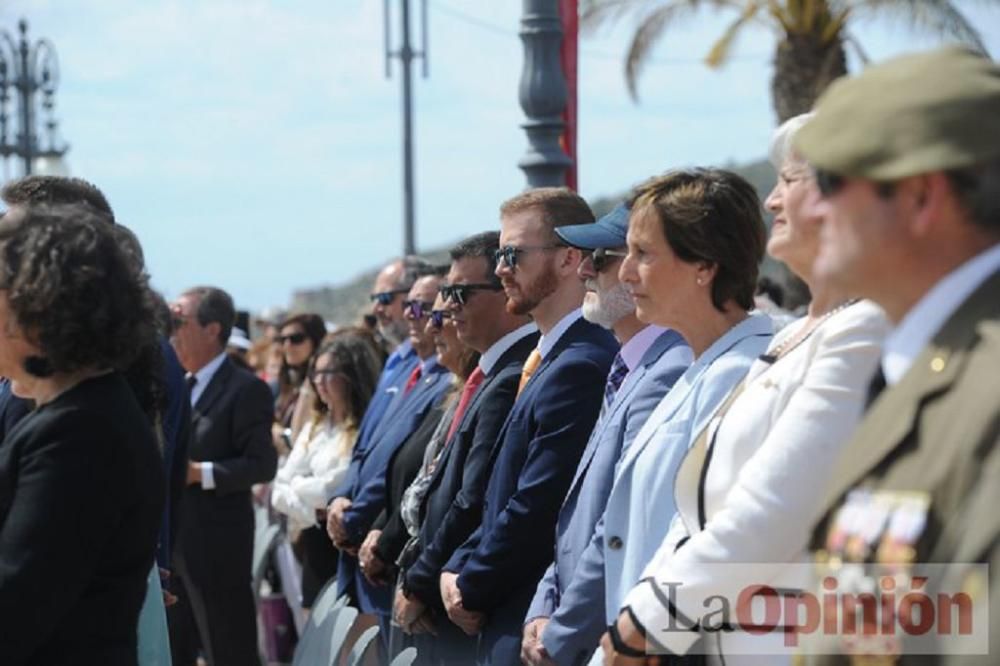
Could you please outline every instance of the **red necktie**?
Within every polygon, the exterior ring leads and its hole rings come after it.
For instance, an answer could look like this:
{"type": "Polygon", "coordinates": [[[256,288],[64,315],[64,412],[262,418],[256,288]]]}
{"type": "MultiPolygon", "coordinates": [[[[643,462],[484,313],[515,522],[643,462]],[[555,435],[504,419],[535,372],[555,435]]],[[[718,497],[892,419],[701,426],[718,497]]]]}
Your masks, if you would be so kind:
{"type": "Polygon", "coordinates": [[[419,380],[421,376],[422,372],[422,366],[418,365],[412,372],[404,389],[404,395],[408,394],[415,387],[419,380]]]}
{"type": "Polygon", "coordinates": [[[477,366],[466,381],[450,427],[444,442],[449,442],[458,428],[461,422],[465,412],[473,396],[485,377],[481,369],[477,366]]]}

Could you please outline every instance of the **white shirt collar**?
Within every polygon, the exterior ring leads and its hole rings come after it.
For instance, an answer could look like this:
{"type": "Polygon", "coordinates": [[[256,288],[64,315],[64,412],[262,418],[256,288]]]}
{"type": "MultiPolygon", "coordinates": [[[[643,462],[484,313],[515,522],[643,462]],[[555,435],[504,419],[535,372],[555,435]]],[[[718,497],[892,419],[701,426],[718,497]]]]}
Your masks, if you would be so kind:
{"type": "Polygon", "coordinates": [[[582,312],[581,308],[577,308],[566,315],[546,334],[542,335],[539,340],[537,348],[543,360],[550,351],[551,351],[568,329],[573,324],[582,316],[582,312]]]}
{"type": "Polygon", "coordinates": [[[885,340],[881,364],[888,386],[897,383],[907,372],[919,354],[963,302],[991,275],[1000,269],[1000,244],[997,244],[961,265],[936,283],[905,316],[885,340]]]}
{"type": "Polygon", "coordinates": [[[654,325],[648,325],[637,333],[622,346],[619,352],[629,372],[633,371],[639,364],[645,354],[653,344],[667,329],[654,325]]]}
{"type": "Polygon", "coordinates": [[[212,379],[227,357],[227,353],[223,351],[204,366],[193,374],[197,381],[191,391],[191,406],[195,405],[212,379]]]}
{"type": "Polygon", "coordinates": [[[533,323],[527,323],[507,333],[491,345],[481,356],[478,364],[480,369],[484,375],[489,375],[501,357],[505,353],[515,344],[527,336],[537,331],[537,326],[533,323]]]}

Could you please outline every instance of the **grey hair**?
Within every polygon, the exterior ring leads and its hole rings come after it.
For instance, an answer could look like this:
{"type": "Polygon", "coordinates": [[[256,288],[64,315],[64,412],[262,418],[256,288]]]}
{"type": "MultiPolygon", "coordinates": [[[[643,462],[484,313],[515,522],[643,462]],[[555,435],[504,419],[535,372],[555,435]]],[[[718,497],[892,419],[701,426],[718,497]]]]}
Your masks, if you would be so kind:
{"type": "Polygon", "coordinates": [[[776,170],[780,170],[785,162],[793,153],[792,143],[797,132],[812,119],[814,113],[810,112],[789,118],[775,130],[772,136],[769,148],[769,159],[776,170]]]}

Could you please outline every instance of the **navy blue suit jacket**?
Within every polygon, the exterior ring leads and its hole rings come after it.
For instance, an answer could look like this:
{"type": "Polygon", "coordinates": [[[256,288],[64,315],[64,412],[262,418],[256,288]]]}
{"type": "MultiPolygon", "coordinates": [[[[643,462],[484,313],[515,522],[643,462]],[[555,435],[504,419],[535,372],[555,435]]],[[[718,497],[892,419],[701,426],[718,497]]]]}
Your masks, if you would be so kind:
{"type": "MultiPolygon", "coordinates": [[[[373,433],[370,444],[360,458],[357,476],[349,497],[353,503],[344,513],[343,525],[351,542],[360,545],[383,509],[387,495],[386,474],[390,463],[397,450],[420,425],[431,408],[438,403],[452,384],[453,376],[446,368],[436,363],[425,371],[419,382],[408,394],[400,392],[387,411],[387,415],[373,433]]],[[[389,587],[373,587],[359,572],[356,558],[342,552],[338,579],[341,591],[345,593],[352,578],[362,612],[389,614],[391,602],[389,587]]]]}
{"type": "Polygon", "coordinates": [[[499,435],[492,474],[486,491],[482,524],[445,566],[445,570],[459,573],[457,581],[465,609],[486,612],[507,618],[520,614],[515,629],[518,633],[531,595],[551,558],[557,515],[600,410],[608,371],[619,345],[607,330],[581,319],[572,324],[545,357],[517,399],[499,435]],[[511,604],[521,608],[502,608],[511,604]]]}
{"type": "Polygon", "coordinates": [[[352,460],[344,480],[330,496],[330,501],[337,497],[348,497],[357,482],[361,462],[368,453],[368,449],[375,441],[371,437],[384,421],[390,420],[389,408],[395,403],[395,399],[405,386],[409,376],[420,360],[408,341],[404,341],[389,357],[384,367],[375,390],[363,417],[352,453],[352,460]]]}
{"type": "Polygon", "coordinates": [[[457,548],[461,546],[481,522],[483,498],[489,477],[491,460],[499,432],[513,405],[524,361],[537,344],[539,334],[532,333],[519,340],[501,355],[470,401],[459,426],[438,463],[422,508],[422,522],[419,537],[419,557],[404,571],[403,584],[407,592],[415,595],[428,605],[443,611],[439,588],[439,576],[442,568],[457,548]]]}

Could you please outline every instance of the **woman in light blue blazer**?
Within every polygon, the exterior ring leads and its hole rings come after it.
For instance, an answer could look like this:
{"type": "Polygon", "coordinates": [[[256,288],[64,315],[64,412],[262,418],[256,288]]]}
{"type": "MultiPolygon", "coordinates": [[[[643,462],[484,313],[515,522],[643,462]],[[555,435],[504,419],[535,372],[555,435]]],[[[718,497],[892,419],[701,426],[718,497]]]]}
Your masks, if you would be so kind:
{"type": "Polygon", "coordinates": [[[773,329],[767,315],[750,314],[759,266],[767,239],[759,200],[753,187],[738,175],[719,169],[698,169],[671,172],[641,185],[632,196],[626,256],[619,273],[634,298],[639,320],[677,330],[690,345],[695,360],[653,412],[631,445],[622,452],[606,511],[569,584],[565,599],[605,599],[604,610],[608,622],[617,617],[621,602],[664,537],[674,514],[673,477],[692,437],[712,415],[731,388],[743,378],[753,360],[767,348],[773,329]]]}
{"type": "MultiPolygon", "coordinates": [[[[665,538],[642,554],[642,572],[630,568],[627,594],[618,598],[612,625],[602,641],[606,665],[646,663],[627,646],[651,646],[661,654],[684,655],[695,650],[706,655],[709,664],[782,664],[791,661],[790,624],[777,617],[769,631],[739,626],[746,616],[763,623],[763,613],[716,615],[696,630],[687,630],[727,599],[735,611],[740,593],[756,585],[767,585],[785,595],[808,583],[807,538],[824,494],[823,489],[843,444],[861,416],[867,382],[874,371],[888,326],[880,309],[814,280],[812,268],[819,251],[819,220],[814,212],[818,194],[809,166],[787,149],[791,136],[806,119],[798,118],[778,129],[771,155],[780,177],[766,204],[775,216],[767,251],[805,281],[813,296],[807,315],[782,330],[705,427],[703,423],[691,431],[695,436],[680,462],[673,485],[677,513],[665,538]],[[729,625],[726,631],[705,630],[724,621],[729,625]]],[[[644,460],[641,453],[635,465],[641,470],[644,460]]]]}

